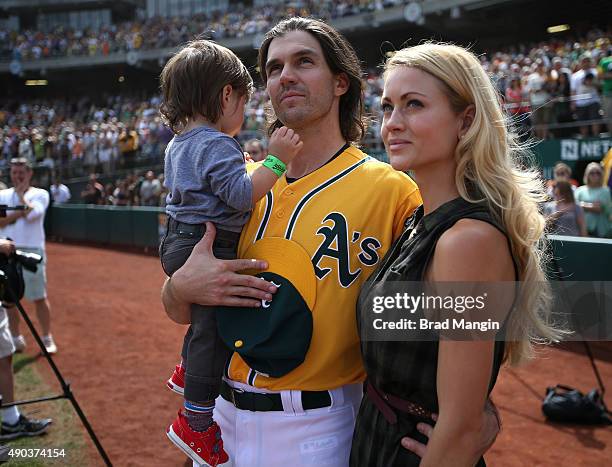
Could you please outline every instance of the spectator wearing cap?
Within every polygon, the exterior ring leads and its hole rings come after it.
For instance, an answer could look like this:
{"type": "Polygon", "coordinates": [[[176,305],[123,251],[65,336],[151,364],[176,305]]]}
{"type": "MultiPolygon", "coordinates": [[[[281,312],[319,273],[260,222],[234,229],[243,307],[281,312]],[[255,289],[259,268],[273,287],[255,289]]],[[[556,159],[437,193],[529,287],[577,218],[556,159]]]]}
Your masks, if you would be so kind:
{"type": "Polygon", "coordinates": [[[593,237],[605,238],[610,236],[610,222],[609,217],[612,210],[612,205],[610,191],[608,187],[603,185],[603,170],[600,163],[592,162],[588,164],[584,174],[584,185],[576,189],[575,194],[575,198],[578,203],[585,211],[585,216],[588,234],[593,237]]]}

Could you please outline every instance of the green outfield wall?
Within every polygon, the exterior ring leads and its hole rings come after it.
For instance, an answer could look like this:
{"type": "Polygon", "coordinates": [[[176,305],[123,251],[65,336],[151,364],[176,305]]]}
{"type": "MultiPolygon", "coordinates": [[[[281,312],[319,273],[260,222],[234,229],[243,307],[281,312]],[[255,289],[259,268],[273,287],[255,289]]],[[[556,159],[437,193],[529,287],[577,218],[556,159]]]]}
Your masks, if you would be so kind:
{"type": "Polygon", "coordinates": [[[555,273],[549,276],[553,279],[572,281],[612,281],[612,240],[592,238],[549,235],[548,237],[551,242],[551,255],[550,268],[555,273]]]}
{"type": "Polygon", "coordinates": [[[99,244],[136,247],[146,249],[157,248],[161,234],[164,228],[166,216],[163,208],[147,207],[101,206],[92,205],[63,204],[59,205],[52,205],[47,212],[46,227],[48,237],[70,241],[95,243],[99,244]]]}
{"type": "MultiPolygon", "coordinates": [[[[46,224],[48,237],[69,241],[86,242],[97,244],[136,247],[146,249],[156,249],[164,232],[166,216],[162,208],[106,206],[65,204],[52,206],[48,211],[46,224]]],[[[554,272],[551,278],[578,281],[612,281],[612,240],[574,237],[550,236],[551,244],[551,255],[553,259],[549,268],[554,272]]]]}

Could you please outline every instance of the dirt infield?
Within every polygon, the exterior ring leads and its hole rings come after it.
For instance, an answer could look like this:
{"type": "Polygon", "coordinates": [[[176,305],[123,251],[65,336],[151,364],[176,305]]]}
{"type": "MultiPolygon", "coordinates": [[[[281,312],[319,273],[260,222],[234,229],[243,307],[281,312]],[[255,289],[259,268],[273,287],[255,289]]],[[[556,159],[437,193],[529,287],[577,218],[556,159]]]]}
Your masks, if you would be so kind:
{"type": "MultiPolygon", "coordinates": [[[[59,349],[56,360],[65,377],[72,382],[73,389],[115,466],[178,466],[184,464],[184,458],[167,440],[164,432],[179,406],[181,400],[163,386],[177,360],[184,329],[167,319],[160,304],[159,291],[164,277],[157,258],[97,248],[48,243],[49,296],[53,307],[53,330],[59,349]]],[[[488,464],[495,466],[609,466],[612,458],[612,429],[553,425],[545,423],[539,407],[546,386],[563,383],[587,390],[595,387],[596,381],[587,359],[578,344],[563,350],[551,350],[542,358],[521,369],[502,370],[493,398],[500,408],[504,425],[501,435],[486,457],[488,464]]],[[[602,377],[612,391],[612,343],[598,343],[594,349],[602,377]]],[[[39,359],[38,365],[49,380],[54,378],[39,359]]],[[[94,464],[99,464],[93,446],[88,453],[94,464]]]]}

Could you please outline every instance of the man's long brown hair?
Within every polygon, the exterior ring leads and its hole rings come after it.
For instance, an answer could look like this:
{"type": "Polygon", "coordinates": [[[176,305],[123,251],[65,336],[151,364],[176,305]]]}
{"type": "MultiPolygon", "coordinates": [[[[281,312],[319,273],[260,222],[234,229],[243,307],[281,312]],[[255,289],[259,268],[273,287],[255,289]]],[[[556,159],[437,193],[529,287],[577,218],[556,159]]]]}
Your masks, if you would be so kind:
{"type": "MultiPolygon", "coordinates": [[[[340,97],[339,116],[341,133],[347,142],[357,143],[361,140],[365,133],[367,126],[364,109],[362,72],[359,60],[351,44],[335,29],[321,21],[310,18],[294,17],[280,22],[266,34],[259,50],[258,63],[263,83],[267,83],[266,65],[269,47],[272,40],[293,31],[303,31],[312,35],[321,46],[326,62],[333,74],[345,74],[349,82],[348,91],[340,97]]],[[[276,119],[268,130],[270,135],[276,128],[282,127],[283,123],[276,119]]]]}

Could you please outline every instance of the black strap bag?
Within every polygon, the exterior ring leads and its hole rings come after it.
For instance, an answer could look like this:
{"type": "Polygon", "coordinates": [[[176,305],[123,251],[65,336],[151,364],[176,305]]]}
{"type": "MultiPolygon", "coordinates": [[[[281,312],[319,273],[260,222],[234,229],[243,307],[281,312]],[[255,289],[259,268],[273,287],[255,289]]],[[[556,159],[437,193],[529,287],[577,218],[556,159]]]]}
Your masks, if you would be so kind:
{"type": "Polygon", "coordinates": [[[612,419],[609,412],[606,407],[599,391],[594,389],[586,395],[576,389],[562,385],[557,385],[554,387],[548,387],[542,406],[542,410],[548,420],[555,422],[576,423],[580,424],[601,425],[605,425],[612,424],[612,419]]]}

